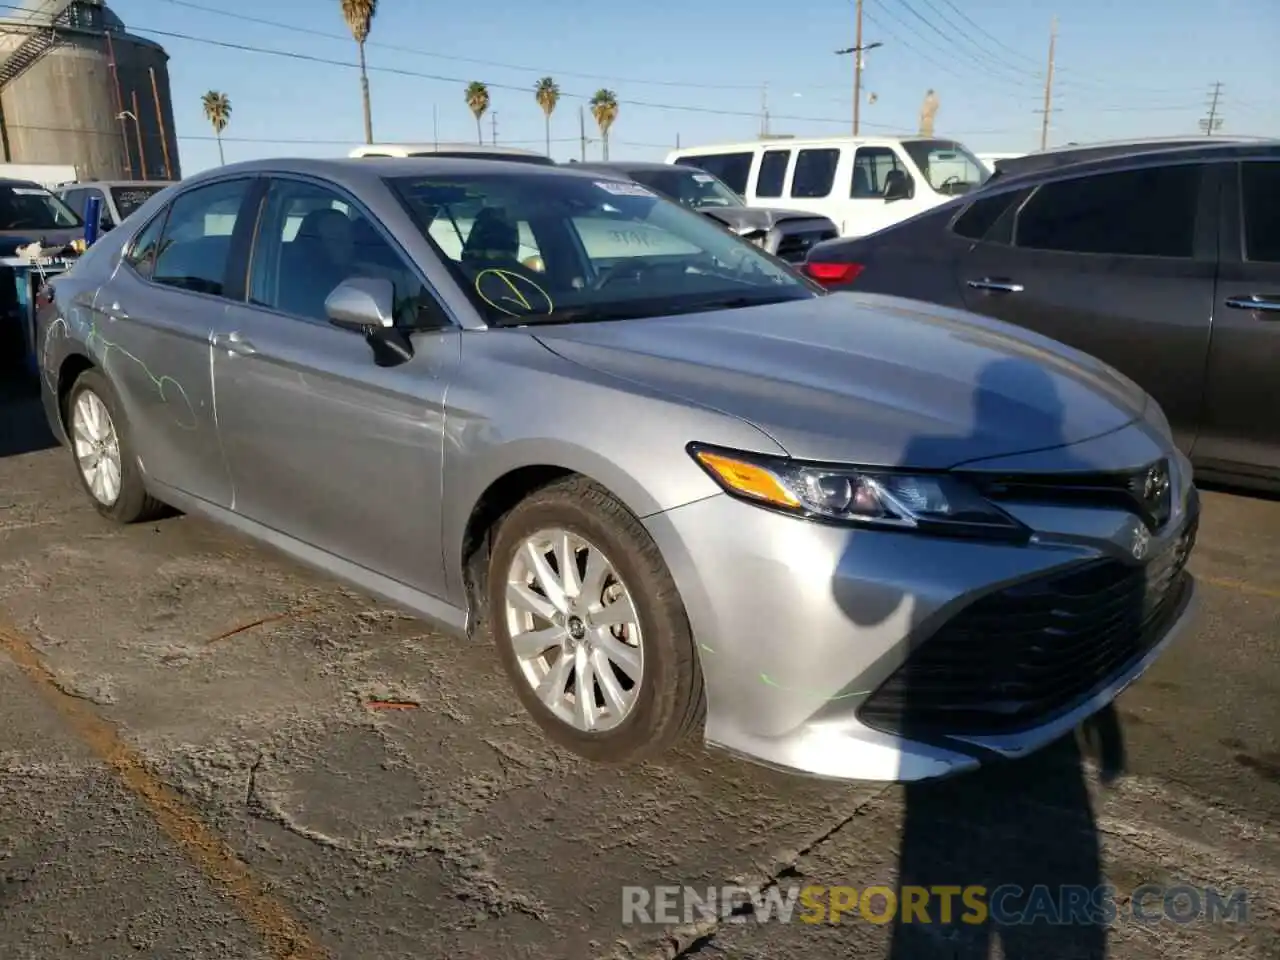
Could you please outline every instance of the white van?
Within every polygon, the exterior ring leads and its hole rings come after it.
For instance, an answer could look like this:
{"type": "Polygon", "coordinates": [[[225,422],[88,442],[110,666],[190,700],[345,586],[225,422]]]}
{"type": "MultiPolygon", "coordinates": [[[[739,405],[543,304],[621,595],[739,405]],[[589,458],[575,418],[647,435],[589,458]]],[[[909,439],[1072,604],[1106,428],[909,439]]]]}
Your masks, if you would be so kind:
{"type": "Polygon", "coordinates": [[[745,198],[749,206],[783,206],[826,216],[836,223],[842,236],[863,236],[904,220],[975,188],[991,174],[985,165],[962,144],[951,140],[918,137],[880,138],[835,137],[815,139],[777,139],[681,149],[669,153],[665,162],[700,168],[720,179],[745,198]]]}

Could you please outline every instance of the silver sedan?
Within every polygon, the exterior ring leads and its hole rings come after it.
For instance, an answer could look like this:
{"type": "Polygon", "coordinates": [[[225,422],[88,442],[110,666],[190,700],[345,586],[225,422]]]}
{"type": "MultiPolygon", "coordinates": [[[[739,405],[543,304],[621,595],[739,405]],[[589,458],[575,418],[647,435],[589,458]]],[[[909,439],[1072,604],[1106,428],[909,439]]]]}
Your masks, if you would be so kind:
{"type": "Polygon", "coordinates": [[[156,517],[168,507],[206,515],[465,636],[490,638],[521,702],[552,739],[586,757],[613,762],[653,757],[689,735],[773,766],[834,778],[912,780],[972,770],[987,758],[1020,756],[1069,731],[1140,674],[1188,620],[1193,586],[1184,566],[1195,537],[1198,496],[1160,410],[1133,382],[1070,348],[995,321],[898,299],[823,292],[768,255],[634,183],[569,168],[459,159],[267,160],[209,170],[152,199],[47,288],[38,307],[45,410],[97,510],[120,523],[156,517]]]}

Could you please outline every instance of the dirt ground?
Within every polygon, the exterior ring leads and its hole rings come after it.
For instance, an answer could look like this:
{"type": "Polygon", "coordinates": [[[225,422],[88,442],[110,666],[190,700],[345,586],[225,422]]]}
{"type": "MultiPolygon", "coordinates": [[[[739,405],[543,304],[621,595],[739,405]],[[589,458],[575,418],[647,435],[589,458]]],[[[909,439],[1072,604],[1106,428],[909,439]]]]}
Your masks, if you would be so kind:
{"type": "Polygon", "coordinates": [[[0,954],[7,960],[140,957],[236,960],[431,958],[739,958],[743,960],[984,957],[1277,958],[1280,947],[1280,501],[1209,491],[1200,543],[1191,565],[1201,582],[1199,624],[1117,703],[1125,755],[1117,776],[1102,777],[1089,747],[1068,741],[1025,762],[935,785],[834,784],[790,777],[691,747],[665,764],[625,770],[589,766],[549,746],[524,717],[486,643],[440,639],[420,622],[197,519],[182,517],[121,529],[98,518],[77,486],[68,453],[51,447],[32,402],[9,400],[0,409],[0,954]],[[1123,914],[1106,930],[1080,925],[1003,928],[930,925],[901,930],[852,918],[838,924],[705,923],[697,927],[623,924],[623,885],[892,885],[1112,884],[1121,903],[1143,883],[1248,890],[1247,921],[1141,922],[1123,914]]]}

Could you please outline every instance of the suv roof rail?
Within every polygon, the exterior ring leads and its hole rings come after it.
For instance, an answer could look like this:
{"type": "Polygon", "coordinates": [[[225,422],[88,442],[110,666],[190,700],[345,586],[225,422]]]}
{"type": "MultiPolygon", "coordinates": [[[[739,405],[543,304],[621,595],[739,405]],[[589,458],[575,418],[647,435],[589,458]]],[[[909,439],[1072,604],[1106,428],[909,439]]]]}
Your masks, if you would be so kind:
{"type": "Polygon", "coordinates": [[[993,172],[987,183],[1012,177],[1037,173],[1115,157],[1133,156],[1198,147],[1219,146],[1224,148],[1254,144],[1280,143],[1270,138],[1260,137],[1239,137],[1215,135],[1124,140],[1086,144],[1073,144],[1053,149],[995,161],[993,172]]]}

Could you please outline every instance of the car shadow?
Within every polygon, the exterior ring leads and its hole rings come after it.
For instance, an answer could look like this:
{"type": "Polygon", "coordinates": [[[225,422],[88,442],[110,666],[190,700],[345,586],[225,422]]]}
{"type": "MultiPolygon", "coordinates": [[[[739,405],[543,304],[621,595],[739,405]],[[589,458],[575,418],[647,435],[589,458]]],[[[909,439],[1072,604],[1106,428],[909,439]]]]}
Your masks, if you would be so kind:
{"type": "Polygon", "coordinates": [[[49,429],[43,410],[38,387],[23,370],[0,369],[0,459],[50,449],[57,446],[57,441],[49,429]]]}
{"type": "MultiPolygon", "coordinates": [[[[1011,960],[1091,960],[1107,956],[1110,897],[1104,887],[1099,838],[1085,773],[1086,757],[1097,763],[1103,784],[1112,782],[1125,768],[1124,741],[1117,712],[1110,705],[1092,716],[1081,728],[1019,761],[992,756],[978,771],[945,779],[910,782],[903,787],[904,810],[896,887],[897,904],[890,935],[889,960],[985,960],[996,955],[1011,960]],[[912,898],[918,902],[926,891],[924,914],[903,909],[912,898]],[[966,890],[986,907],[970,910],[962,898],[966,890]],[[954,895],[948,912],[943,905],[948,887],[954,895]]],[[[1017,697],[1033,670],[1062,669],[1066,655],[1060,645],[1073,639],[1067,632],[1037,627],[1029,633],[1025,621],[999,616],[973,632],[948,631],[919,611],[912,616],[912,651],[899,671],[897,732],[907,740],[948,744],[944,731],[968,723],[976,734],[982,724],[999,723],[992,708],[1017,697]],[[949,643],[955,669],[943,669],[918,654],[949,643]],[[977,678],[967,679],[963,668],[978,666],[977,678]]],[[[940,450],[958,464],[972,453],[975,437],[1000,434],[1002,422],[1033,417],[1044,449],[1064,445],[1062,404],[1053,381],[1034,360],[999,360],[984,367],[974,396],[972,430],[967,437],[918,437],[904,450],[903,465],[920,461],[926,447],[933,462],[940,450]]],[[[1142,584],[1119,595],[1106,618],[1117,630],[1138,631],[1142,622],[1142,584]]],[[[837,587],[833,593],[847,616],[863,628],[887,621],[888,609],[869,610],[837,587]]],[[[1096,465],[1061,458],[1062,469],[1096,470],[1096,465]]],[[[904,591],[901,603],[928,607],[904,591]]],[[[944,622],[954,626],[957,610],[944,622]]]]}

